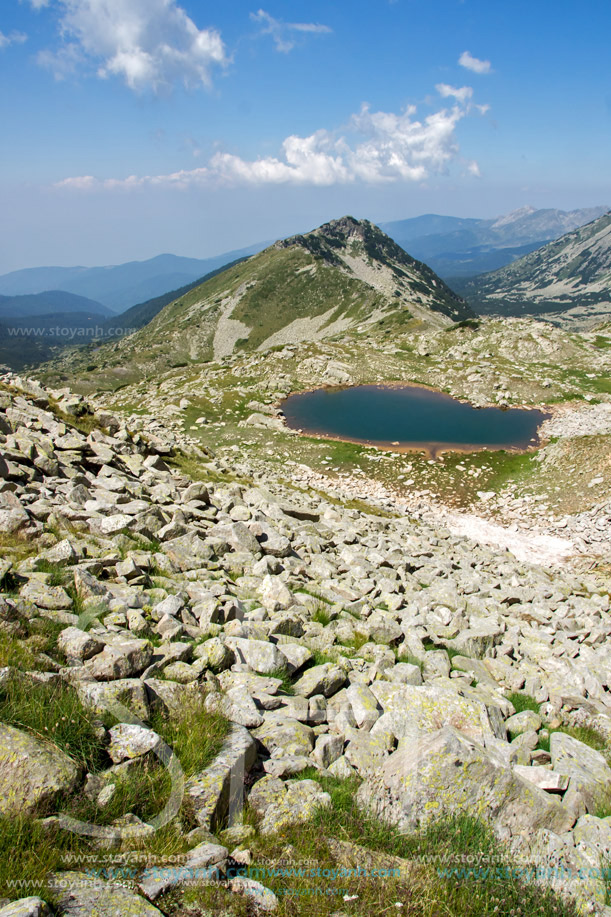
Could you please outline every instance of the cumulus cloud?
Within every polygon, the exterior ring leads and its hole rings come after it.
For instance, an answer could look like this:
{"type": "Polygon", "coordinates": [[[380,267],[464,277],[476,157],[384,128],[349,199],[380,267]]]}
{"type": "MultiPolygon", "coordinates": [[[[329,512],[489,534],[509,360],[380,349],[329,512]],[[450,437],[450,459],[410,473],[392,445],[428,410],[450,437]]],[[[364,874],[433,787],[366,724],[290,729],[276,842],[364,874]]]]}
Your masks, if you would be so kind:
{"type": "Polygon", "coordinates": [[[468,51],[464,51],[460,56],[458,61],[459,65],[477,74],[487,74],[491,72],[492,69],[490,60],[481,60],[475,57],[468,51]]]}
{"type": "MultiPolygon", "coordinates": [[[[150,89],[157,91],[179,82],[187,86],[210,85],[212,68],[227,64],[226,51],[219,32],[212,28],[200,29],[174,0],[57,0],[60,16],[61,47],[55,51],[46,51],[39,55],[39,61],[61,78],[85,62],[93,63],[100,78],[118,76],[134,91],[150,89]]],[[[47,5],[43,0],[29,0],[37,7],[47,5]]]]}
{"type": "Polygon", "coordinates": [[[12,44],[23,44],[27,39],[27,35],[21,32],[13,31],[9,34],[5,34],[0,30],[0,51],[12,44]]]}
{"type": "MultiPolygon", "coordinates": [[[[342,133],[321,129],[306,137],[291,135],[283,141],[279,155],[250,160],[225,152],[217,152],[204,167],[161,175],[99,180],[86,176],[64,179],[57,187],[79,190],[122,189],[126,190],[145,187],[187,188],[199,186],[298,185],[326,186],[359,182],[377,184],[401,181],[422,182],[432,175],[446,172],[459,153],[455,129],[461,120],[476,109],[470,102],[472,92],[468,86],[457,89],[443,85],[438,91],[443,98],[453,97],[454,103],[419,119],[416,106],[408,106],[400,113],[372,111],[366,103],[351,118],[342,133]]],[[[466,170],[473,175],[477,174],[477,163],[469,162],[466,170]]]]}
{"type": "Polygon", "coordinates": [[[272,36],[276,49],[282,53],[288,53],[296,46],[296,34],[302,33],[317,34],[327,34],[332,32],[331,28],[325,25],[314,23],[289,23],[276,19],[260,8],[256,13],[251,13],[250,19],[261,25],[260,34],[268,34],[272,36]]]}

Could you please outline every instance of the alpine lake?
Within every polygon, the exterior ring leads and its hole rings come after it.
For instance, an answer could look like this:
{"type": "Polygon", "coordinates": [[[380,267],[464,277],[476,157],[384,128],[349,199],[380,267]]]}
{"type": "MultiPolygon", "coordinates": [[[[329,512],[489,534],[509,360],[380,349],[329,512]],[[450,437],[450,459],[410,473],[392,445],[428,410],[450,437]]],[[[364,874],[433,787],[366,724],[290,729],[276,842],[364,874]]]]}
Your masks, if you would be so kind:
{"type": "Polygon", "coordinates": [[[373,385],[326,388],[289,396],[281,406],[287,426],[302,433],[370,445],[397,451],[425,451],[433,457],[444,451],[510,450],[525,451],[539,444],[538,428],[550,415],[535,409],[491,407],[479,407],[457,400],[446,394],[423,387],[409,384],[373,385]]]}

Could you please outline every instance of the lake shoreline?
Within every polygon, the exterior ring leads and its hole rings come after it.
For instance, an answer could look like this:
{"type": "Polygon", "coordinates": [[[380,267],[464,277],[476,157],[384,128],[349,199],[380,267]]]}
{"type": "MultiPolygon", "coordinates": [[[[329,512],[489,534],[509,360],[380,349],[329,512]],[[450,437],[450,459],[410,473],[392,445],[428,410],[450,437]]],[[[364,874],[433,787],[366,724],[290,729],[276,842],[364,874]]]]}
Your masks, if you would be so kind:
{"type": "Polygon", "coordinates": [[[546,445],[546,439],[539,435],[539,431],[553,416],[554,412],[551,406],[516,405],[511,407],[492,403],[484,405],[475,405],[467,399],[456,398],[448,393],[422,383],[402,382],[390,382],[320,386],[297,392],[292,392],[275,405],[279,418],[287,429],[301,436],[306,436],[338,442],[349,442],[369,448],[404,454],[415,453],[423,453],[433,460],[447,452],[463,454],[468,454],[484,451],[502,451],[522,454],[533,452],[546,445]],[[452,440],[396,440],[361,437],[347,434],[337,434],[314,427],[306,428],[293,419],[288,419],[282,407],[290,400],[296,397],[310,395],[320,392],[335,393],[356,389],[363,390],[420,390],[427,391],[460,405],[467,405],[475,411],[495,409],[503,413],[515,411],[538,411],[541,415],[541,419],[536,429],[536,434],[528,444],[456,442],[452,440]]]}

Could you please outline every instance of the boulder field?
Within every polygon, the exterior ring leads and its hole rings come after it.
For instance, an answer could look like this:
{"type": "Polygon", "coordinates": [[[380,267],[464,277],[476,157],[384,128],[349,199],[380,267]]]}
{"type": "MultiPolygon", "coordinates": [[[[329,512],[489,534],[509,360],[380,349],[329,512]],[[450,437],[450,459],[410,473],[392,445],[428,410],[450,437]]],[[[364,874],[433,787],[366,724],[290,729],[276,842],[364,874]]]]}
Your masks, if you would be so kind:
{"type": "MultiPolygon", "coordinates": [[[[150,715],[160,704],[170,717],[194,697],[230,722],[221,750],[209,766],[185,780],[183,795],[195,820],[188,863],[223,870],[230,852],[222,837],[231,837],[245,802],[257,816],[259,833],[272,834],[331,803],[316,779],[291,780],[303,772],[359,779],[358,805],[406,833],[445,813],[466,813],[488,821],[516,858],[548,869],[563,866],[549,882],[587,913],[609,914],[602,872],[611,854],[611,770],[605,750],[611,740],[611,619],[609,593],[601,578],[529,564],[410,516],[363,512],[264,476],[244,481],[206,452],[155,423],[134,434],[120,417],[91,409],[83,399],[9,374],[0,389],[0,637],[27,644],[31,664],[9,658],[0,672],[0,690],[10,683],[70,685],[99,721],[109,765],[101,780],[39,734],[0,722],[0,814],[57,818],[59,800],[84,785],[108,796],[114,770],[158,751],[163,741],[151,726],[150,715]],[[56,643],[43,650],[23,633],[37,621],[55,624],[56,643]],[[200,480],[194,481],[181,471],[180,457],[187,449],[198,462],[200,480]],[[119,705],[130,716],[110,726],[102,718],[119,705]]],[[[158,915],[157,901],[176,881],[176,873],[140,875],[132,888],[89,888],[81,873],[55,875],[59,914],[98,914],[158,915]]],[[[227,883],[236,894],[250,895],[259,910],[273,910],[277,903],[272,892],[240,876],[227,883]]],[[[1,917],[51,914],[43,899],[32,897],[0,906],[1,917]]],[[[154,830],[134,817],[128,822],[139,831],[154,830]]]]}

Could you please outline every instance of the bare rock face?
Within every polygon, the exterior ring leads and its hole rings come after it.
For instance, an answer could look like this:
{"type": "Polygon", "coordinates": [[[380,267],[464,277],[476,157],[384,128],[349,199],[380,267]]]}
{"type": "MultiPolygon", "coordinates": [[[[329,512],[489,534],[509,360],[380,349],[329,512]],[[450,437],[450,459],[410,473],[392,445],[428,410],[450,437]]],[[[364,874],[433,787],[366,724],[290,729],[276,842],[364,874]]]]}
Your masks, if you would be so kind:
{"type": "Polygon", "coordinates": [[[542,790],[517,776],[512,769],[491,754],[480,744],[468,738],[452,726],[446,727],[392,754],[380,770],[363,784],[358,793],[358,801],[389,823],[397,825],[400,830],[409,831],[440,814],[461,813],[490,820],[496,829],[513,834],[546,828],[557,833],[568,831],[574,822],[574,817],[564,806],[542,790]]]}
{"type": "Polygon", "coordinates": [[[11,726],[0,724],[0,815],[14,815],[35,812],[54,800],[59,793],[72,791],[76,787],[79,777],[79,770],[76,764],[60,750],[54,746],[11,726]]]}

